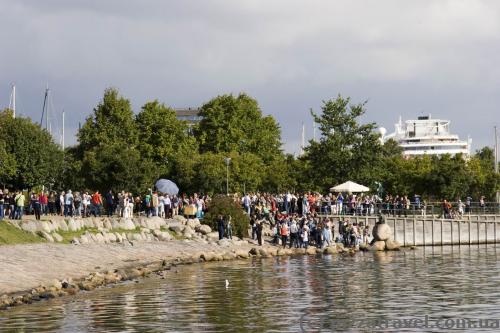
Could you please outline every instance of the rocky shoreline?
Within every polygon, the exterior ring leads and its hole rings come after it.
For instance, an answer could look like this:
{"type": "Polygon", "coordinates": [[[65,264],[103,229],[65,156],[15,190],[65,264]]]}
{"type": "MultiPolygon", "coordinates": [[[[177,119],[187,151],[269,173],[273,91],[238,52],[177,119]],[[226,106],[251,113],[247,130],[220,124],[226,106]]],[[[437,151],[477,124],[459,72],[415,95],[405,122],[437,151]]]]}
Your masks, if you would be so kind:
{"type": "MultiPolygon", "coordinates": [[[[103,286],[143,277],[170,269],[178,265],[190,264],[208,261],[241,260],[257,257],[265,257],[299,255],[340,254],[354,254],[360,250],[389,250],[389,246],[381,247],[376,245],[345,249],[340,243],[320,250],[314,247],[296,249],[285,248],[266,244],[258,247],[253,240],[230,239],[216,240],[209,227],[201,224],[196,220],[187,220],[179,217],[173,220],[155,219],[141,219],[125,221],[111,219],[107,221],[112,227],[114,222],[119,228],[104,228],[107,220],[101,219],[63,221],[69,225],[101,224],[104,226],[93,236],[87,231],[66,245],[49,242],[42,244],[34,244],[3,246],[0,260],[3,264],[0,271],[0,309],[67,295],[73,295],[82,291],[89,291],[103,286]],[[131,231],[134,224],[135,233],[124,233],[121,239],[107,235],[120,233],[111,230],[121,230],[124,223],[128,224],[131,231]],[[175,239],[181,235],[183,239],[175,239]]],[[[40,225],[28,221],[33,232],[40,233],[40,225]]],[[[62,221],[50,221],[50,225],[62,225],[62,221]]],[[[54,229],[46,233],[51,234],[60,229],[54,229]]]]}

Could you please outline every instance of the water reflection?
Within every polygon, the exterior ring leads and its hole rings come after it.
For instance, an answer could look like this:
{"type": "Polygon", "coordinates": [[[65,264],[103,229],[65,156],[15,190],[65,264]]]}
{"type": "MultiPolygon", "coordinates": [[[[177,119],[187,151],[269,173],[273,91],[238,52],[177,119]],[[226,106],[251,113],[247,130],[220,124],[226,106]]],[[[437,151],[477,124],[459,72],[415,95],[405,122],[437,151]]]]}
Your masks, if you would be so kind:
{"type": "MultiPolygon", "coordinates": [[[[235,331],[297,332],[304,328],[328,331],[339,329],[338,320],[345,318],[359,318],[370,320],[412,318],[425,315],[448,318],[500,318],[500,271],[496,246],[478,247],[429,247],[413,251],[370,253],[360,253],[354,256],[308,256],[214,263],[186,266],[165,273],[165,280],[155,276],[137,283],[132,282],[80,295],[14,308],[0,313],[0,332],[134,332],[203,331],[210,332],[235,331]],[[225,288],[225,279],[230,281],[229,289],[225,288]]],[[[370,332],[374,329],[350,328],[354,332],[370,332]]],[[[399,328],[394,332],[411,332],[420,330],[399,328]]]]}

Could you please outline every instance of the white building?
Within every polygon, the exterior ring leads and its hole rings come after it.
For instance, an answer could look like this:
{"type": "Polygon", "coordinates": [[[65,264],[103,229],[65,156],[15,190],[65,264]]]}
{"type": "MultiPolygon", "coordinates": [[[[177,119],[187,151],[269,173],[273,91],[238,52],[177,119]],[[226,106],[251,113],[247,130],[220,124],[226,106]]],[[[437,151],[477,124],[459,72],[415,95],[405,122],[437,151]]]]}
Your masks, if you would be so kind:
{"type": "Polygon", "coordinates": [[[450,133],[449,126],[450,120],[433,119],[429,116],[421,116],[416,120],[408,120],[403,123],[400,118],[399,123],[395,124],[395,132],[385,136],[386,131],[383,127],[380,130],[383,142],[393,138],[402,148],[404,157],[409,157],[425,155],[439,155],[448,154],[455,155],[461,152],[467,158],[470,154],[471,139],[464,141],[460,140],[458,135],[450,133]]]}

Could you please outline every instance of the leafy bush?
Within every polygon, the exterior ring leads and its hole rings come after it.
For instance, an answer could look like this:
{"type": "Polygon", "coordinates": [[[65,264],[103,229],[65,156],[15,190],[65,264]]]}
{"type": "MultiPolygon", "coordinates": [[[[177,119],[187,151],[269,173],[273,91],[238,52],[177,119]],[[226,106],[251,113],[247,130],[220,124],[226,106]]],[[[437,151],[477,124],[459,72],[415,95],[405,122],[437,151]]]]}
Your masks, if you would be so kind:
{"type": "Polygon", "coordinates": [[[249,218],[243,211],[240,205],[231,198],[224,196],[217,196],[212,199],[207,208],[207,212],[201,223],[209,225],[213,230],[217,230],[217,217],[222,214],[227,224],[228,216],[231,216],[232,228],[233,234],[241,238],[248,237],[249,218]]]}

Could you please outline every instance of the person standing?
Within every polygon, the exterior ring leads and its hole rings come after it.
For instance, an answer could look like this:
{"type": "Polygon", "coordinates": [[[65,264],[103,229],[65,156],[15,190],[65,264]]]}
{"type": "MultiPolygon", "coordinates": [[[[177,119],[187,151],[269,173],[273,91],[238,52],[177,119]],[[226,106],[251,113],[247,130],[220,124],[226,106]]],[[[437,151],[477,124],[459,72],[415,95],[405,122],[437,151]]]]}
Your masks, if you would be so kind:
{"type": "Polygon", "coordinates": [[[33,201],[32,203],[36,220],[40,220],[41,207],[40,198],[38,194],[34,193],[32,201],[33,201]]]}
{"type": "Polygon", "coordinates": [[[289,230],[288,225],[286,220],[284,220],[281,225],[280,232],[283,248],[285,248],[287,244],[288,234],[289,230]]]}
{"type": "Polygon", "coordinates": [[[94,216],[94,217],[101,216],[102,198],[98,190],[92,196],[91,200],[92,202],[92,209],[94,216]]]}
{"type": "Polygon", "coordinates": [[[48,202],[48,214],[51,215],[55,215],[56,211],[56,195],[53,190],[49,193],[48,202]]]}
{"type": "Polygon", "coordinates": [[[262,246],[262,228],[263,230],[262,222],[261,224],[258,220],[256,223],[257,227],[256,230],[256,234],[259,246],[262,246]]]}
{"type": "Polygon", "coordinates": [[[0,219],[1,221],[4,217],[4,195],[2,190],[0,188],[0,219]]]}
{"type": "Polygon", "coordinates": [[[58,212],[60,216],[62,216],[64,215],[65,203],[65,193],[64,191],[60,193],[59,200],[59,207],[58,212]]]}
{"type": "Polygon", "coordinates": [[[19,191],[18,191],[15,197],[15,205],[16,203],[15,214],[14,219],[22,219],[23,214],[24,210],[25,202],[25,197],[23,193],[19,191]]]}
{"type": "Polygon", "coordinates": [[[42,216],[43,215],[47,215],[48,213],[48,197],[47,192],[41,191],[39,197],[40,207],[42,216]]]}
{"type": "Polygon", "coordinates": [[[72,217],[73,215],[73,202],[74,198],[71,190],[68,190],[64,198],[64,215],[65,217],[70,216],[72,217]]]}
{"type": "Polygon", "coordinates": [[[224,220],[222,215],[219,215],[217,221],[217,227],[219,236],[219,240],[222,240],[224,236],[224,220]]]}
{"type": "Polygon", "coordinates": [[[294,247],[297,248],[298,246],[298,227],[297,223],[295,219],[293,219],[290,226],[290,248],[294,247]]]}
{"type": "Polygon", "coordinates": [[[152,202],[153,212],[153,216],[158,216],[159,198],[157,192],[155,191],[152,195],[152,202]]]}
{"type": "Polygon", "coordinates": [[[114,209],[114,199],[113,195],[112,190],[109,190],[105,197],[106,201],[106,205],[107,215],[108,217],[112,217],[114,209]]]}
{"type": "Polygon", "coordinates": [[[227,222],[227,231],[226,229],[227,237],[230,239],[232,239],[232,218],[229,214],[227,222]]]}

